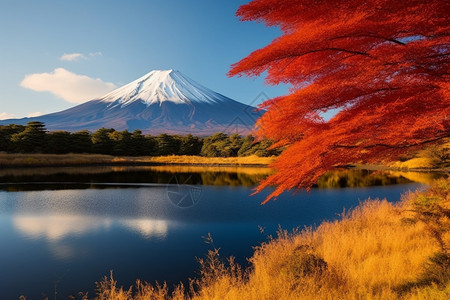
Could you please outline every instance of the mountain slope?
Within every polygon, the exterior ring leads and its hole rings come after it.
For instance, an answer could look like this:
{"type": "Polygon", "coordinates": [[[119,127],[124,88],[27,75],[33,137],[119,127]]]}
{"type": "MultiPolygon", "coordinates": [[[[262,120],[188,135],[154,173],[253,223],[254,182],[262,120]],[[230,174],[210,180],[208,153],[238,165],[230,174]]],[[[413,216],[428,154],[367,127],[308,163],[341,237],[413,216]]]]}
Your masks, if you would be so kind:
{"type": "Polygon", "coordinates": [[[59,112],[32,118],[2,120],[0,124],[25,124],[30,121],[38,120],[45,123],[48,131],[60,130],[75,131],[85,129],[92,131],[102,127],[111,128],[118,130],[131,130],[140,129],[145,133],[156,134],[160,133],[206,135],[221,131],[228,133],[248,134],[261,113],[255,111],[255,108],[230,99],[203,86],[177,71],[171,70],[155,70],[132,82],[115,90],[100,98],[92,100],[69,109],[59,112]]]}

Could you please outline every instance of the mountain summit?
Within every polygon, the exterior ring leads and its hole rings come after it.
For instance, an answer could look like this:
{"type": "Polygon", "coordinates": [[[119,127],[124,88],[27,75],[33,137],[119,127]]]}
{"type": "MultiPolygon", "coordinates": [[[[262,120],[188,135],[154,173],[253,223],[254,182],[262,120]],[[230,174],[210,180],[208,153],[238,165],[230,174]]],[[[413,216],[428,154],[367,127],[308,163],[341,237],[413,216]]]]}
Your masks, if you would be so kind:
{"type": "Polygon", "coordinates": [[[184,75],[180,72],[175,70],[154,70],[138,79],[122,87],[117,89],[99,99],[108,102],[114,102],[118,101],[121,105],[126,105],[136,101],[142,101],[149,105],[156,103],[160,103],[167,101],[179,104],[189,104],[194,102],[203,103],[217,103],[224,100],[225,97],[197,83],[184,75]]]}
{"type": "Polygon", "coordinates": [[[101,97],[60,112],[45,115],[31,118],[3,120],[0,124],[25,124],[30,121],[43,121],[49,131],[57,130],[76,131],[85,129],[93,131],[103,127],[119,130],[131,130],[140,129],[145,133],[156,134],[162,133],[179,134],[208,135],[218,132],[248,134],[251,130],[256,120],[261,114],[252,107],[228,98],[205,87],[179,72],[174,70],[154,70],[138,79],[115,90],[101,97]]]}

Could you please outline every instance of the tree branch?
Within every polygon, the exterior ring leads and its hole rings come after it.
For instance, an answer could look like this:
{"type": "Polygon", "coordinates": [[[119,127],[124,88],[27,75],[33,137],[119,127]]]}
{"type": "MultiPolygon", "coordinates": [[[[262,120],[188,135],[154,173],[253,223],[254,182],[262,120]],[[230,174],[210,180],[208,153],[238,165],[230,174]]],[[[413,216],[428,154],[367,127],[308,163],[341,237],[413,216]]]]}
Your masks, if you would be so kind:
{"type": "Polygon", "coordinates": [[[354,50],[350,50],[342,48],[338,48],[330,47],[329,48],[317,49],[312,50],[303,52],[304,53],[296,53],[287,55],[283,55],[280,57],[273,59],[272,62],[275,61],[279,61],[285,59],[300,57],[305,55],[319,52],[330,51],[342,52],[349,53],[355,55],[360,55],[364,56],[371,57],[371,55],[365,52],[354,50]]]}
{"type": "Polygon", "coordinates": [[[403,145],[393,145],[381,143],[379,143],[368,145],[362,146],[352,145],[348,145],[334,144],[333,147],[334,148],[356,149],[355,148],[367,149],[379,147],[382,147],[394,149],[404,149],[418,146],[434,142],[450,137],[450,134],[446,133],[445,135],[436,137],[435,138],[422,141],[419,143],[403,145]]]}
{"type": "Polygon", "coordinates": [[[328,40],[333,40],[350,38],[357,37],[370,37],[380,39],[387,41],[389,41],[393,43],[405,46],[407,44],[397,40],[398,39],[384,37],[376,34],[357,34],[353,35],[345,35],[331,38],[328,40]]]}

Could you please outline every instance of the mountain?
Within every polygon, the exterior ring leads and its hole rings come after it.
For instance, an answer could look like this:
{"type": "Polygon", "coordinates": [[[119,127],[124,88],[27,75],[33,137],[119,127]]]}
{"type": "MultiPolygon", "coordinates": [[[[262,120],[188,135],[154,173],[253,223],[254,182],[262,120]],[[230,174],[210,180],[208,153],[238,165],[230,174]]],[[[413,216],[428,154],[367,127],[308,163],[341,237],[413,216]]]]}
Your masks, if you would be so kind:
{"type": "Polygon", "coordinates": [[[133,131],[140,128],[144,133],[155,134],[165,133],[176,134],[210,135],[217,132],[248,134],[254,126],[255,121],[261,114],[252,107],[226,97],[203,86],[179,72],[174,70],[154,70],[138,79],[111,92],[102,97],[84,103],[63,111],[31,118],[1,120],[0,125],[13,124],[25,124],[31,121],[40,121],[45,123],[47,130],[52,131],[58,130],[77,131],[85,129],[94,131],[102,127],[133,131]]]}

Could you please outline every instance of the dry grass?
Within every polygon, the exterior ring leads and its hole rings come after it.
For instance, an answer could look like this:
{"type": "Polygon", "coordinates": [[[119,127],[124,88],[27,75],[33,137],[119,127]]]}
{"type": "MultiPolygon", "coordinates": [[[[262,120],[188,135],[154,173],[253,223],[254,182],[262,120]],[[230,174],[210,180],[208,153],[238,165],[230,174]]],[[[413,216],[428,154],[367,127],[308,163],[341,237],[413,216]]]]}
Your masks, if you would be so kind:
{"type": "Polygon", "coordinates": [[[54,166],[90,165],[139,164],[158,164],[162,165],[166,164],[220,166],[265,166],[273,161],[276,157],[259,157],[254,155],[246,157],[228,157],[224,158],[220,157],[183,156],[168,156],[152,157],[148,156],[138,157],[119,157],[107,155],[93,154],[9,154],[0,152],[0,167],[15,167],[20,166],[31,167],[54,166]]]}
{"type": "Polygon", "coordinates": [[[212,166],[206,165],[207,166],[184,165],[164,165],[160,166],[155,166],[145,167],[152,171],[164,172],[177,173],[196,173],[215,172],[232,173],[236,173],[248,175],[269,175],[275,172],[271,169],[266,167],[254,167],[248,166],[244,167],[240,166],[228,166],[216,165],[212,166]]]}
{"type": "Polygon", "coordinates": [[[276,157],[259,157],[255,155],[240,157],[212,157],[190,156],[170,156],[152,157],[148,158],[153,162],[172,164],[191,164],[214,165],[267,165],[273,162],[276,157]]]}
{"type": "Polygon", "coordinates": [[[34,166],[75,165],[103,164],[107,164],[113,161],[114,157],[106,155],[90,154],[62,154],[64,155],[56,154],[14,154],[0,153],[0,167],[30,166],[34,166]]]}
{"type": "Polygon", "coordinates": [[[436,163],[436,160],[430,157],[418,157],[402,162],[396,162],[391,165],[395,168],[404,169],[432,169],[436,163]]]}
{"type": "Polygon", "coordinates": [[[413,157],[402,162],[394,162],[391,166],[395,168],[406,169],[427,169],[446,168],[450,167],[450,138],[445,138],[442,144],[432,145],[427,147],[415,153],[413,157]]]}
{"type": "Polygon", "coordinates": [[[450,239],[450,180],[438,180],[428,191],[411,193],[405,196],[400,204],[392,204],[384,200],[368,200],[351,212],[344,213],[340,221],[326,222],[314,230],[310,228],[300,232],[288,233],[280,230],[278,238],[272,239],[256,248],[253,256],[250,260],[252,265],[248,270],[241,270],[232,260],[224,261],[220,258],[218,249],[211,250],[206,258],[200,261],[201,267],[201,279],[193,280],[188,290],[179,285],[171,295],[165,285],[152,285],[138,281],[135,287],[127,290],[118,288],[113,278],[105,278],[98,286],[98,299],[277,299],[450,299],[450,259],[449,255],[450,239]]]}
{"type": "Polygon", "coordinates": [[[9,176],[21,176],[42,175],[65,174],[98,174],[114,172],[139,171],[151,171],[173,173],[237,173],[251,176],[262,175],[268,175],[274,172],[272,169],[266,167],[236,166],[203,166],[181,165],[142,166],[115,166],[93,166],[67,167],[45,167],[23,168],[0,168],[0,177],[9,176]]]}

